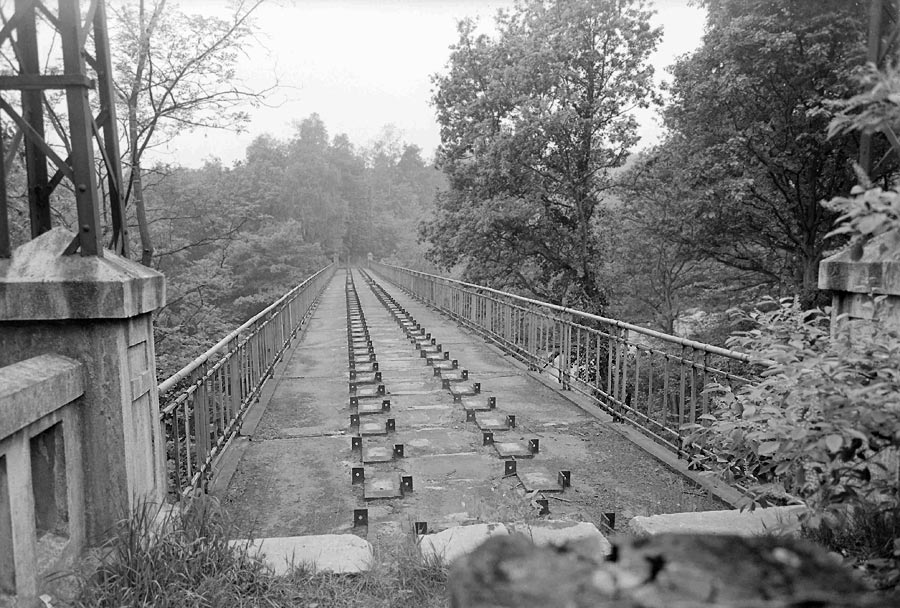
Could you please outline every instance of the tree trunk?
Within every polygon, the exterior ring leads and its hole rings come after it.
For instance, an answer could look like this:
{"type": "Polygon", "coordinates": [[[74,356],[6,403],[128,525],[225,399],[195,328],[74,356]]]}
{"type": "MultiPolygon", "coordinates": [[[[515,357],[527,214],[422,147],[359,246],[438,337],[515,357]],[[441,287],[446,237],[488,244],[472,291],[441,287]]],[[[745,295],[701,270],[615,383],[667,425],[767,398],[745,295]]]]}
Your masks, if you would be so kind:
{"type": "Polygon", "coordinates": [[[809,309],[824,304],[820,301],[822,294],[818,287],[818,269],[821,259],[821,255],[811,254],[813,255],[804,255],[800,262],[802,266],[798,269],[800,274],[799,295],[801,304],[804,309],[809,309]]]}
{"type": "Polygon", "coordinates": [[[129,104],[129,114],[128,119],[131,160],[131,169],[130,178],[132,190],[132,196],[135,208],[141,242],[141,264],[150,267],[154,250],[148,224],[144,199],[142,175],[138,144],[136,107],[129,104]]]}

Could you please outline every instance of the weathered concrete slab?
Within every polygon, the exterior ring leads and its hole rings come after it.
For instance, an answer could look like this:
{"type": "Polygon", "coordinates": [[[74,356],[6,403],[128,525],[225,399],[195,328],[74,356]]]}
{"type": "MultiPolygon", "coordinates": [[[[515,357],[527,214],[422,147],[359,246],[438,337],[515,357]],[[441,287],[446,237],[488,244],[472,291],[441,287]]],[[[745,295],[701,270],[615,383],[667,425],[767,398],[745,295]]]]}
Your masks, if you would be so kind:
{"type": "Polygon", "coordinates": [[[402,496],[401,479],[399,474],[395,473],[372,473],[372,477],[365,480],[364,491],[364,498],[368,500],[384,498],[394,498],[402,496]]]}
{"type": "Polygon", "coordinates": [[[504,431],[510,429],[510,422],[506,415],[487,414],[476,415],[476,423],[479,429],[486,431],[504,431]]]}
{"type": "Polygon", "coordinates": [[[278,439],[250,441],[222,500],[222,504],[243,535],[261,537],[291,536],[328,533],[348,530],[352,523],[352,513],[358,501],[350,490],[350,478],[351,462],[342,459],[349,456],[348,438],[344,437],[306,437],[297,439],[278,439]]]}
{"type": "Polygon", "coordinates": [[[376,401],[361,401],[357,407],[357,414],[362,415],[380,414],[390,411],[390,400],[383,400],[380,403],[376,401]]]}
{"type": "Polygon", "coordinates": [[[565,545],[577,544],[587,554],[596,557],[608,556],[612,551],[612,545],[593,523],[556,520],[548,520],[530,523],[516,523],[508,524],[507,528],[510,534],[519,533],[527,537],[538,546],[550,546],[559,547],[565,545]]]}
{"type": "Polygon", "coordinates": [[[782,507],[761,508],[753,511],[725,510],[667,514],[644,517],[634,517],[629,524],[630,529],[635,535],[650,536],[666,533],[716,534],[735,535],[745,537],[756,536],[764,534],[785,534],[798,530],[799,516],[807,509],[801,505],[782,507]]]}
{"type": "Polygon", "coordinates": [[[547,492],[561,492],[565,489],[559,482],[559,474],[547,470],[539,469],[537,470],[526,471],[518,470],[517,475],[526,490],[530,492],[534,491],[547,492]]]}
{"type": "Polygon", "coordinates": [[[362,461],[364,464],[384,462],[389,462],[393,460],[395,456],[395,446],[383,446],[377,445],[375,446],[364,446],[362,452],[362,461]]]}
{"type": "Polygon", "coordinates": [[[480,391],[476,391],[474,385],[450,385],[449,391],[456,401],[461,401],[462,398],[476,395],[480,391]]]}
{"type": "Polygon", "coordinates": [[[488,539],[494,536],[507,535],[509,530],[501,523],[491,523],[489,524],[478,524],[463,526],[456,526],[435,534],[423,535],[419,540],[420,549],[423,560],[438,559],[444,564],[450,564],[459,558],[472,552],[488,539]]]}
{"type": "Polygon", "coordinates": [[[469,410],[477,412],[480,411],[490,411],[496,408],[496,400],[491,397],[467,397],[462,399],[462,405],[465,410],[469,410]]]}
{"type": "Polygon", "coordinates": [[[388,430],[385,421],[380,419],[376,421],[364,422],[360,423],[359,430],[359,435],[364,436],[388,435],[388,430]]]}
{"type": "MultiPolygon", "coordinates": [[[[373,562],[373,548],[366,540],[351,534],[337,534],[335,535],[320,535],[264,538],[249,541],[250,553],[256,552],[274,571],[276,575],[288,575],[296,566],[307,566],[318,572],[349,573],[357,573],[369,570],[373,562]]],[[[248,540],[235,540],[230,543],[233,547],[248,544],[248,540]]]]}
{"type": "Polygon", "coordinates": [[[493,445],[500,456],[506,458],[514,457],[519,458],[530,458],[534,456],[536,452],[532,450],[532,449],[528,441],[514,441],[512,442],[495,442],[493,445]]]}

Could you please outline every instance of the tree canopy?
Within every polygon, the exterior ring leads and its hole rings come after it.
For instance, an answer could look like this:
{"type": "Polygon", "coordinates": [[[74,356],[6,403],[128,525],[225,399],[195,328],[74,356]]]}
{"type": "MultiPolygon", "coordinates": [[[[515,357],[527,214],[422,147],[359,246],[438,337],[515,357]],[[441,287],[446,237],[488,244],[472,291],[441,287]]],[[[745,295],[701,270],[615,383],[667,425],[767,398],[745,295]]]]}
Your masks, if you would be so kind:
{"type": "Polygon", "coordinates": [[[152,172],[147,184],[147,223],[157,250],[152,264],[166,275],[170,293],[166,307],[157,314],[156,327],[161,376],[171,372],[337,256],[352,263],[364,262],[369,254],[410,266],[421,265],[421,251],[416,243],[415,225],[432,210],[433,198],[444,182],[440,172],[423,160],[417,146],[406,144],[393,129],[386,129],[380,139],[367,148],[356,148],[345,134],[330,136],[322,119],[315,113],[295,123],[293,132],[285,140],[263,134],[248,146],[245,159],[230,168],[212,160],[200,169],[176,168],[163,178],[152,172]]]}
{"type": "Polygon", "coordinates": [[[706,0],[707,28],[700,49],[676,62],[670,103],[665,111],[665,124],[674,138],[667,145],[689,144],[688,156],[701,178],[695,185],[695,202],[691,215],[697,230],[690,240],[698,253],[745,273],[752,272],[784,293],[800,293],[808,303],[816,298],[818,265],[827,246],[825,238],[837,217],[820,202],[848,192],[856,180],[852,164],[858,153],[857,137],[845,133],[828,137],[828,126],[836,112],[833,102],[853,95],[858,89],[857,72],[865,62],[867,15],[864,3],[850,0],[706,0]]]}
{"type": "Polygon", "coordinates": [[[424,226],[423,235],[429,242],[431,259],[445,267],[463,264],[467,279],[504,288],[522,290],[542,298],[597,309],[605,304],[609,294],[600,280],[600,266],[609,254],[597,232],[602,229],[602,205],[611,185],[611,170],[622,165],[637,140],[637,123],[630,111],[654,101],[650,56],[662,33],[648,24],[652,12],[642,0],[526,0],[509,12],[498,12],[495,37],[477,33],[473,20],[459,22],[459,40],[452,48],[446,72],[434,77],[434,102],[442,134],[437,163],[449,178],[450,189],[439,198],[435,218],[424,226]]]}

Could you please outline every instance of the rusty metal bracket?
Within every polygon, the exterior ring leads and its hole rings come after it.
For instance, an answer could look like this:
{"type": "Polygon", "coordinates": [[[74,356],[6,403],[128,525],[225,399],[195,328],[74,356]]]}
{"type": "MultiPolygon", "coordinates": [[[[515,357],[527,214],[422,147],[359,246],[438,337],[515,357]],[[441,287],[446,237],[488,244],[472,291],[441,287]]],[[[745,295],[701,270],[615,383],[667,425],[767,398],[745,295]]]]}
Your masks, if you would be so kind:
{"type": "Polygon", "coordinates": [[[539,439],[535,438],[529,440],[528,445],[529,451],[533,454],[539,453],[539,439]]]}
{"type": "Polygon", "coordinates": [[[483,446],[493,445],[494,441],[494,435],[492,431],[484,431],[483,434],[483,446]]]}
{"type": "Polygon", "coordinates": [[[391,407],[391,400],[389,399],[385,399],[383,400],[382,401],[381,408],[383,412],[386,412],[390,411],[391,407]]]}
{"type": "Polygon", "coordinates": [[[517,466],[515,460],[508,460],[504,462],[504,477],[509,476],[516,475],[517,471],[517,466]]]}
{"type": "Polygon", "coordinates": [[[368,526],[368,509],[362,508],[364,509],[354,509],[353,527],[357,527],[368,526]]]}
{"type": "Polygon", "coordinates": [[[360,424],[360,416],[357,414],[351,414],[349,418],[350,418],[350,426],[352,427],[356,426],[357,428],[360,424]]]}
{"type": "Polygon", "coordinates": [[[516,416],[511,414],[506,416],[507,426],[511,429],[516,427],[516,416]]]}
{"type": "Polygon", "coordinates": [[[351,437],[351,451],[357,451],[362,449],[362,437],[358,436],[353,436],[355,437],[351,437]]]}
{"type": "Polygon", "coordinates": [[[387,431],[387,432],[391,432],[395,431],[395,419],[393,418],[388,418],[386,421],[385,427],[387,431]]]}
{"type": "Polygon", "coordinates": [[[424,535],[428,533],[428,525],[426,521],[414,521],[414,533],[417,535],[424,535]]]}
{"type": "Polygon", "coordinates": [[[404,458],[404,444],[395,444],[393,448],[393,453],[394,457],[399,458],[404,458]]]}
{"type": "Polygon", "coordinates": [[[355,485],[364,483],[365,479],[365,471],[363,467],[353,467],[351,470],[351,484],[355,485]]]}
{"type": "Polygon", "coordinates": [[[566,488],[571,486],[571,472],[568,470],[561,470],[558,474],[558,482],[562,488],[566,488]]]}
{"type": "Polygon", "coordinates": [[[616,516],[615,512],[607,512],[602,514],[601,515],[600,522],[602,526],[606,528],[610,533],[615,531],[616,516]]]}
{"type": "Polygon", "coordinates": [[[473,410],[466,410],[466,422],[476,422],[476,412],[473,410]]]}
{"type": "Polygon", "coordinates": [[[401,478],[401,488],[404,493],[408,492],[411,493],[413,492],[413,477],[410,475],[402,475],[401,478]]]}

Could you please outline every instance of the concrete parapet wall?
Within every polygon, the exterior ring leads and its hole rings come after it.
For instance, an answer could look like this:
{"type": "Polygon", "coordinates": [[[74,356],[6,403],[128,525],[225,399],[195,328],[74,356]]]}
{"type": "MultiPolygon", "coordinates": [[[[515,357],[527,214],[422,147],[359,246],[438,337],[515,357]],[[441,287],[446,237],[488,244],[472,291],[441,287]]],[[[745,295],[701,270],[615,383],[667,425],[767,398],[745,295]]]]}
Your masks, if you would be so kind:
{"type": "Polygon", "coordinates": [[[45,576],[66,567],[80,554],[85,542],[85,516],[81,413],[83,406],[83,367],[78,361],[55,355],[42,355],[0,368],[0,606],[4,594],[13,595],[20,606],[35,604],[45,576]]]}
{"type": "Polygon", "coordinates": [[[833,291],[833,317],[836,321],[840,318],[846,323],[878,321],[889,326],[900,327],[900,230],[879,236],[865,246],[861,256],[856,259],[850,250],[838,253],[822,261],[819,268],[819,289],[833,291]]]}
{"type": "Polygon", "coordinates": [[[75,235],[58,227],[17,248],[9,259],[0,259],[0,367],[53,352],[81,363],[84,394],[80,443],[84,446],[84,479],[87,543],[94,545],[102,543],[115,524],[141,500],[161,501],[165,495],[164,439],[160,429],[152,313],[166,301],[163,275],[105,250],[103,256],[67,256],[62,254],[75,235]]]}
{"type": "Polygon", "coordinates": [[[0,368],[0,439],[5,438],[78,398],[84,393],[83,372],[82,366],[76,361],[65,357],[54,355],[43,355],[0,368]]]}

